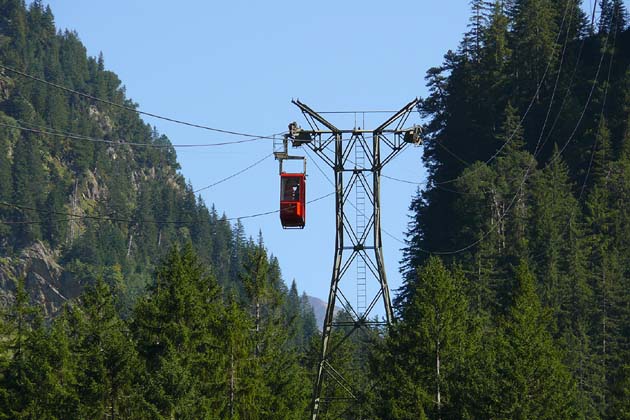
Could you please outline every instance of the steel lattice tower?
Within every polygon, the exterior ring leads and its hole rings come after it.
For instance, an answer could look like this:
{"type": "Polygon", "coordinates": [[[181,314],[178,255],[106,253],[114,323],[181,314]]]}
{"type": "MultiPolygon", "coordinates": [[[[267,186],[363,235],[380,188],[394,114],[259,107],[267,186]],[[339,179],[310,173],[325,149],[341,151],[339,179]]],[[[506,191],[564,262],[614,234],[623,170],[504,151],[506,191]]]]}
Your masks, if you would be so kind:
{"type": "Polygon", "coordinates": [[[333,267],[326,313],[323,327],[320,359],[312,397],[312,419],[316,420],[324,403],[343,401],[349,408],[361,402],[366,390],[360,389],[334,367],[334,355],[351,335],[359,330],[373,331],[392,322],[393,314],[383,257],[380,216],[381,169],[409,144],[418,144],[420,140],[420,127],[403,128],[418,102],[416,98],[393,115],[373,131],[357,128],[349,130],[338,129],[319,114],[298,100],[292,101],[302,112],[311,129],[302,129],[295,123],[289,124],[289,133],[285,138],[285,151],[289,140],[294,147],[307,146],[314,152],[334,171],[336,206],[336,235],[333,267]],[[357,268],[357,309],[343,292],[340,286],[354,264],[357,268]],[[347,395],[329,400],[321,396],[325,380],[332,380],[347,395]],[[383,305],[385,320],[371,319],[370,314],[380,301],[383,305]],[[335,309],[338,301],[350,318],[342,320],[335,320],[335,309]],[[368,295],[365,278],[376,281],[375,293],[368,295]],[[338,340],[333,335],[334,329],[342,329],[344,334],[338,340]],[[349,200],[352,193],[359,201],[355,207],[349,200]],[[349,216],[354,212],[357,225],[354,229],[349,216]],[[351,159],[354,150],[355,162],[351,159]]]}

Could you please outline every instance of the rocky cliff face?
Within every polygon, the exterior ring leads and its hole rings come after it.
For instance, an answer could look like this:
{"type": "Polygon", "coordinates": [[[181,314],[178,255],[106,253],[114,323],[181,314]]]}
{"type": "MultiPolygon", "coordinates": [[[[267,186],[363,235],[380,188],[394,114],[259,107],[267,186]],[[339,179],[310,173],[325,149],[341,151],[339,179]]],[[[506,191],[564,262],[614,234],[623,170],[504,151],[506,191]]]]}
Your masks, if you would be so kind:
{"type": "Polygon", "coordinates": [[[0,2],[0,62],[34,77],[27,77],[14,71],[0,69],[0,222],[0,266],[0,309],[14,300],[17,279],[23,278],[32,303],[41,306],[47,317],[54,315],[65,302],[79,295],[83,288],[97,277],[120,285],[121,300],[130,305],[144,289],[161,257],[173,246],[191,242],[205,263],[217,265],[225,283],[234,271],[224,256],[233,251],[230,225],[198,199],[179,171],[175,149],[168,138],[143,121],[138,114],[106,103],[112,103],[133,108],[137,106],[126,94],[122,82],[115,73],[105,69],[103,57],[90,57],[74,32],[57,32],[51,14],[43,13],[40,2],[0,2]],[[75,90],[106,101],[89,100],[85,96],[69,94],[68,90],[75,90]],[[16,16],[28,25],[14,25],[16,16]],[[40,80],[69,88],[58,89],[40,80]]]}
{"type": "Polygon", "coordinates": [[[6,306],[15,300],[16,282],[19,278],[25,278],[26,290],[32,302],[42,308],[44,315],[48,317],[54,315],[68,299],[78,296],[80,289],[76,282],[70,282],[64,283],[62,269],[56,261],[56,255],[40,241],[24,249],[18,257],[0,258],[0,306],[6,306]]]}

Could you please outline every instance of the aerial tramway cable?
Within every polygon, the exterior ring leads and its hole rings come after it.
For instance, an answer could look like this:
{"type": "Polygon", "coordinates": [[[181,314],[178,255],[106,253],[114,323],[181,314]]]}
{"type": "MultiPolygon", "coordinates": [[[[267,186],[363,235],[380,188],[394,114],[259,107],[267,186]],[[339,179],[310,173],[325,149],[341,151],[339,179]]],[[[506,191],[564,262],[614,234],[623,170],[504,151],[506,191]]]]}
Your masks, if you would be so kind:
{"type": "MultiPolygon", "coordinates": [[[[528,106],[516,127],[508,139],[483,163],[488,164],[498,157],[504,148],[510,143],[528,115],[539,94],[548,72],[553,61],[553,57],[555,53],[555,46],[560,39],[570,4],[570,2],[567,2],[561,25],[559,29],[558,34],[554,43],[554,51],[550,56],[545,71],[541,77],[536,90],[530,101],[528,106]]],[[[473,175],[479,170],[468,171],[465,175],[460,175],[454,178],[437,182],[432,182],[432,185],[437,186],[455,182],[473,175]]],[[[462,163],[469,164],[466,160],[462,158],[440,143],[435,143],[462,163]]],[[[392,180],[419,185],[424,185],[428,183],[427,181],[421,182],[416,182],[387,177],[392,180]]],[[[567,35],[563,44],[563,57],[567,47],[569,32],[567,29],[567,35]]],[[[574,74],[578,67],[579,61],[579,56],[574,69],[574,74]]],[[[554,86],[554,95],[557,85],[557,81],[560,74],[560,69],[556,81],[556,86],[554,86]]],[[[569,87],[563,101],[563,106],[569,91],[569,87]]],[[[584,43],[583,39],[580,49],[580,54],[584,43]]],[[[553,127],[559,118],[556,118],[553,127]]],[[[572,15],[569,25],[571,25],[572,19],[572,15]]],[[[547,140],[550,136],[551,131],[547,137],[547,140]]],[[[558,116],[560,115],[560,110],[558,116]]]]}
{"type": "Polygon", "coordinates": [[[248,166],[234,173],[215,182],[211,184],[193,191],[193,193],[197,193],[205,190],[220,184],[229,180],[239,175],[256,166],[264,161],[270,157],[274,155],[274,152],[267,155],[248,166]]]}
{"type": "MultiPolygon", "coordinates": [[[[174,143],[161,145],[152,143],[129,142],[124,140],[112,140],[97,138],[69,132],[57,130],[47,127],[38,126],[18,120],[21,124],[26,124],[36,128],[12,125],[13,124],[0,123],[0,126],[13,129],[58,137],[87,141],[97,143],[104,143],[113,146],[125,146],[164,149],[172,148],[192,148],[201,147],[205,148],[210,147],[225,146],[253,142],[262,139],[266,139],[270,136],[264,136],[251,138],[240,140],[200,144],[180,144],[174,143]]],[[[284,133],[278,133],[277,135],[284,133]]]]}
{"type": "MultiPolygon", "coordinates": [[[[511,200],[509,205],[499,218],[499,222],[495,224],[494,227],[485,232],[478,240],[459,249],[450,251],[431,251],[419,248],[414,248],[420,251],[428,254],[443,255],[452,255],[463,252],[483,241],[496,227],[503,218],[505,218],[513,206],[527,179],[532,168],[533,163],[532,162],[525,172],[517,192],[511,200]]],[[[593,93],[598,80],[606,50],[609,33],[607,35],[602,53],[593,83],[585,104],[580,116],[573,131],[557,155],[552,158],[548,164],[558,158],[572,140],[580,125],[585,114],[587,108],[592,98],[593,93]]],[[[549,134],[541,145],[541,140],[548,120],[549,114],[553,101],[550,101],[549,108],[545,122],[535,149],[534,156],[535,157],[539,154],[542,148],[551,135],[549,134]]],[[[387,234],[398,242],[408,246],[409,242],[401,240],[393,235],[385,232],[387,234]]],[[[506,142],[487,162],[491,161],[498,156],[500,150],[508,143],[506,142]]],[[[568,42],[568,32],[565,40],[563,50],[563,56],[568,42]]],[[[408,181],[398,179],[390,177],[386,177],[400,182],[413,183],[408,181]]],[[[554,95],[551,97],[555,96],[555,91],[557,87],[557,79],[554,88],[554,95]]],[[[565,10],[565,18],[567,12],[568,6],[565,10]]],[[[560,61],[560,65],[562,65],[563,57],[560,61]]],[[[608,79],[610,79],[610,67],[609,70],[609,75],[608,79]]],[[[559,33],[559,35],[563,29],[561,27],[559,33]]],[[[611,58],[611,68],[612,66],[612,56],[611,58]]],[[[459,177],[456,179],[460,179],[463,177],[459,177]]],[[[435,184],[443,184],[443,182],[435,184]]],[[[576,61],[576,68],[578,64],[576,61]]],[[[523,119],[521,119],[522,124],[523,119]]]]}
{"type": "MultiPolygon", "coordinates": [[[[0,123],[0,126],[55,136],[63,136],[75,139],[125,145],[162,148],[167,147],[205,147],[232,144],[268,138],[273,138],[273,136],[262,136],[229,130],[220,129],[199,124],[192,123],[143,111],[124,105],[83,93],[0,64],[1,68],[27,78],[91,100],[100,102],[143,115],[179,124],[226,134],[248,137],[251,138],[243,141],[219,143],[204,145],[157,145],[140,143],[118,142],[110,140],[100,139],[69,133],[57,133],[50,131],[23,127],[0,123]]],[[[507,140],[486,162],[486,165],[496,158],[512,139],[531,109],[549,70],[552,61],[551,57],[538,85],[534,98],[530,102],[517,127],[507,140]]],[[[135,220],[57,212],[44,212],[54,214],[60,214],[76,218],[82,218],[124,222],[175,223],[191,223],[191,222],[135,220]]],[[[559,156],[571,141],[580,124],[592,96],[603,60],[603,51],[594,82],[585,106],[573,132],[563,147],[558,153],[559,156]]],[[[475,242],[467,246],[454,251],[440,252],[423,250],[419,251],[434,254],[454,254],[465,251],[483,240],[492,230],[491,229],[475,242]]],[[[270,156],[269,155],[251,165],[213,184],[193,192],[197,192],[206,189],[232,178],[255,166],[270,156]]],[[[524,176],[520,186],[505,212],[501,215],[500,219],[504,218],[510,210],[528,177],[531,168],[531,164],[524,176]]],[[[251,215],[231,218],[226,220],[237,220],[276,213],[280,210],[276,210],[251,215]]],[[[550,110],[545,120],[545,124],[538,141],[534,155],[536,156],[549,137],[540,145],[550,110]]],[[[0,205],[13,207],[23,210],[40,211],[36,209],[4,202],[0,202],[0,205]]],[[[463,176],[453,179],[433,184],[439,185],[454,182],[463,176]]],[[[308,202],[315,202],[334,194],[333,192],[308,202]]],[[[386,178],[408,183],[412,182],[382,175],[386,178]]],[[[407,243],[384,231],[389,236],[406,245],[407,243]]],[[[348,113],[351,111],[328,111],[328,113],[348,113]]],[[[2,222],[3,223],[28,223],[28,221],[2,222]]],[[[562,31],[561,25],[556,42],[558,41],[562,31]]],[[[563,26],[568,7],[568,3],[563,20],[563,26]]],[[[567,40],[565,40],[563,55],[566,48],[567,40]]],[[[557,84],[557,79],[554,88],[554,95],[557,84]]],[[[471,171],[464,176],[471,176],[471,171]]]]}
{"type": "MultiPolygon", "coordinates": [[[[131,219],[108,216],[103,216],[87,215],[72,213],[47,210],[42,210],[29,206],[21,205],[4,201],[0,201],[0,206],[16,209],[22,211],[31,211],[43,214],[51,214],[69,217],[71,219],[54,220],[57,222],[69,221],[79,219],[100,220],[104,221],[137,224],[145,223],[158,224],[185,225],[193,225],[199,223],[199,220],[189,221],[179,221],[140,219],[131,219]]],[[[255,218],[272,214],[279,213],[279,209],[270,211],[257,213],[241,216],[227,218],[223,219],[227,221],[232,221],[244,219],[255,218]]],[[[0,223],[9,225],[16,224],[39,224],[45,222],[39,221],[24,221],[0,220],[0,223]]],[[[311,204],[320,201],[333,195],[334,191],[308,201],[306,203],[311,204]]]]}
{"type": "MultiPolygon", "coordinates": [[[[448,251],[431,251],[419,248],[413,248],[424,253],[438,255],[454,255],[466,251],[484,240],[499,224],[507,215],[513,206],[525,183],[533,166],[534,161],[525,172],[522,180],[517,192],[513,197],[508,206],[500,216],[498,222],[494,224],[492,228],[482,234],[480,238],[472,243],[456,250],[448,251]]],[[[572,140],[580,125],[590,101],[599,77],[609,38],[609,34],[607,34],[599,63],[593,83],[582,112],[573,131],[566,142],[563,147],[556,156],[559,156],[572,140]]],[[[409,244],[398,239],[397,240],[401,243],[407,245],[409,244]]],[[[536,150],[535,158],[540,151],[541,150],[536,150]]]]}
{"type": "Polygon", "coordinates": [[[264,138],[273,139],[273,136],[265,136],[217,128],[164,116],[150,112],[142,111],[133,107],[117,103],[75,90],[59,84],[51,82],[41,78],[7,66],[0,62],[0,68],[29,79],[51,86],[69,93],[112,106],[135,113],[178,124],[206,130],[226,134],[254,138],[264,138]]]}

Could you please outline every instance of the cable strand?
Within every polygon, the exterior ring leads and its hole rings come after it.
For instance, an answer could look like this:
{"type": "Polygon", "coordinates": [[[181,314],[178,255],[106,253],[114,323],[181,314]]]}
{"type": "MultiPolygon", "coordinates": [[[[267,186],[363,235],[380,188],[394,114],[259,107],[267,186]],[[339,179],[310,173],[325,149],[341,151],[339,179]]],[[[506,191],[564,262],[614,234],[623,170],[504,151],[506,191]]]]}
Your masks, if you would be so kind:
{"type": "Polygon", "coordinates": [[[23,77],[58,89],[90,100],[103,103],[115,107],[142,115],[178,124],[220,133],[238,136],[254,138],[274,138],[270,136],[264,136],[236,131],[217,128],[195,123],[193,123],[178,119],[164,116],[154,113],[140,110],[133,107],[121,104],[72,89],[62,85],[48,81],[39,77],[32,75],[0,63],[0,68],[8,71],[23,77]]]}

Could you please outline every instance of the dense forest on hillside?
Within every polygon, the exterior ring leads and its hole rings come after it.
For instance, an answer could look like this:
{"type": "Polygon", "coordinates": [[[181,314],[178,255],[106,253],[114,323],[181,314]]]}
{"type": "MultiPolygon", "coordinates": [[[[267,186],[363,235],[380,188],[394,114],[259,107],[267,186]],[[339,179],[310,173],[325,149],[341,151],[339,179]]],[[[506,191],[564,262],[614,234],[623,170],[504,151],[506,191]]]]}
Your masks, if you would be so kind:
{"type": "Polygon", "coordinates": [[[294,283],[288,288],[281,277],[279,261],[267,251],[261,234],[256,240],[247,236],[242,225],[206,205],[183,179],[171,141],[139,118],[138,114],[104,101],[136,108],[116,75],[105,68],[103,56],[89,58],[76,32],[56,30],[52,11],[40,1],[0,0],[0,63],[7,68],[0,69],[0,287],[2,315],[0,322],[0,418],[74,419],[121,418],[296,418],[305,412],[312,385],[307,373],[306,349],[318,335],[315,318],[305,295],[300,296],[294,283]],[[94,101],[53,86],[50,82],[104,100],[94,101]],[[12,68],[47,82],[20,76],[12,68]]]}
{"type": "MultiPolygon", "coordinates": [[[[345,404],[343,382],[325,381],[322,397],[341,403],[322,406],[320,419],[630,419],[630,18],[622,0],[598,0],[598,17],[585,16],[579,0],[470,0],[471,22],[457,50],[446,52],[443,64],[426,72],[430,95],[422,100],[424,163],[429,172],[428,184],[411,199],[411,217],[402,267],[405,282],[395,298],[396,322],[387,330],[369,330],[348,339],[334,361],[345,376],[368,391],[357,395],[360,404],[345,404]]],[[[311,309],[296,287],[283,284],[279,262],[265,247],[263,238],[249,239],[240,224],[205,206],[182,177],[171,142],[129,110],[90,100],[6,70],[0,72],[0,287],[2,303],[0,322],[0,419],[216,419],[293,419],[306,417],[320,343],[311,309]]],[[[0,64],[113,103],[135,107],[115,74],[106,70],[103,57],[89,58],[76,33],[56,30],[52,12],[39,1],[0,0],[0,64]]],[[[336,331],[342,338],[352,327],[336,331]]]]}
{"type": "Polygon", "coordinates": [[[428,70],[426,79],[431,92],[420,108],[426,118],[423,159],[429,171],[428,186],[414,197],[404,265],[405,280],[396,305],[399,319],[374,361],[375,377],[384,381],[374,408],[379,418],[481,419],[630,419],[630,162],[630,35],[627,10],[621,0],[600,0],[601,16],[594,21],[583,13],[579,1],[517,0],[495,2],[472,0],[470,25],[457,51],[447,52],[442,65],[428,70]]]}
{"type": "MultiPolygon", "coordinates": [[[[3,152],[0,156],[0,214],[4,223],[0,228],[0,251],[15,262],[37,242],[52,252],[48,255],[62,266],[63,274],[57,285],[64,296],[73,297],[81,290],[67,285],[80,285],[89,278],[104,276],[109,284],[124,276],[125,297],[131,300],[143,289],[160,258],[175,244],[192,243],[202,262],[210,266],[221,285],[229,288],[238,287],[237,280],[244,256],[258,244],[247,237],[239,221],[232,224],[213,207],[208,209],[179,172],[175,151],[168,138],[141,120],[136,113],[98,101],[93,101],[4,69],[0,74],[0,130],[3,152]],[[81,139],[64,133],[78,134],[81,139]]],[[[51,10],[36,1],[26,10],[23,1],[1,1],[0,42],[0,58],[4,65],[52,83],[118,104],[137,107],[126,95],[122,83],[115,74],[105,69],[103,56],[89,57],[75,32],[56,32],[51,10]]]]}

